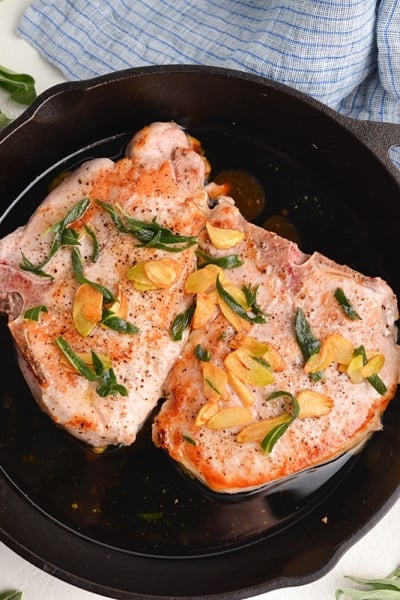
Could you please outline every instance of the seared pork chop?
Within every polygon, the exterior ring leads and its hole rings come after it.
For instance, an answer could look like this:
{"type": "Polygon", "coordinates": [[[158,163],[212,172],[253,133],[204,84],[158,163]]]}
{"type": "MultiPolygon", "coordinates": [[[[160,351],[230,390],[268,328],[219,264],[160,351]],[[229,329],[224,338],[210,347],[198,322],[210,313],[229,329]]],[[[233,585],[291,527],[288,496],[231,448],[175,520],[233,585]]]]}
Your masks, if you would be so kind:
{"type": "Polygon", "coordinates": [[[161,396],[163,385],[185,342],[186,333],[179,342],[170,338],[170,325],[176,314],[186,309],[191,299],[183,290],[184,281],[195,266],[194,243],[208,213],[207,195],[204,188],[205,162],[192,148],[190,138],[174,123],[155,123],[136,134],[128,147],[127,156],[116,162],[106,159],[96,159],[85,163],[58,185],[38,208],[27,224],[0,241],[0,301],[2,311],[9,313],[9,329],[17,347],[21,369],[37,401],[56,423],[78,438],[93,446],[129,445],[161,396]]]}
{"type": "Polygon", "coordinates": [[[211,211],[207,199],[216,189],[204,185],[207,163],[198,151],[197,143],[173,123],[155,123],[135,134],[122,160],[96,159],[82,165],[51,192],[26,224],[0,241],[0,310],[9,315],[9,328],[17,349],[20,366],[37,402],[59,426],[92,446],[129,445],[162,396],[167,396],[153,425],[153,441],[213,491],[231,493],[256,489],[334,458],[357,447],[381,426],[381,415],[395,393],[399,379],[399,354],[396,339],[397,301],[391,289],[382,279],[367,277],[320,254],[304,255],[296,244],[246,222],[230,198],[222,197],[211,211]],[[190,321],[190,328],[174,329],[176,322],[185,325],[190,321]]]}
{"type": "Polygon", "coordinates": [[[244,263],[229,271],[210,264],[188,278],[186,287],[196,303],[189,340],[171,372],[165,386],[166,399],[153,425],[153,440],[186,470],[215,492],[235,493],[252,490],[325,462],[359,446],[370,434],[381,427],[381,415],[395,393],[399,378],[399,349],[396,343],[397,302],[393,292],[383,280],[364,276],[319,254],[304,255],[294,243],[246,222],[229,199],[222,199],[211,215],[199,239],[202,250],[210,257],[219,259],[237,254],[244,263]]]}

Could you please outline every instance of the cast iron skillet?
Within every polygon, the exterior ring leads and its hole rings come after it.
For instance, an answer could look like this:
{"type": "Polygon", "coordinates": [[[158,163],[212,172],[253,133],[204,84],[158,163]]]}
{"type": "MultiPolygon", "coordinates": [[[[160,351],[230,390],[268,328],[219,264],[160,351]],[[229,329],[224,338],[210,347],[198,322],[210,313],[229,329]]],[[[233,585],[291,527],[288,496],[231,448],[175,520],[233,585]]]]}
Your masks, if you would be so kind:
{"type": "MultiPolygon", "coordinates": [[[[306,473],[270,491],[228,503],[224,497],[205,493],[180,475],[165,456],[151,445],[147,426],[131,449],[117,450],[97,458],[59,429],[37,408],[19,372],[4,318],[0,324],[2,351],[0,410],[0,538],[30,562],[73,584],[115,598],[243,598],[280,587],[306,583],[328,572],[344,551],[371,527],[398,498],[400,478],[400,415],[398,394],[384,414],[384,431],[375,434],[359,454],[306,473]]],[[[165,66],[128,70],[88,81],[58,85],[45,93],[0,137],[0,183],[4,212],[0,225],[1,237],[25,222],[46,193],[53,177],[94,156],[118,157],[132,133],[154,120],[175,120],[202,141],[215,174],[226,168],[246,169],[261,181],[268,199],[259,223],[272,214],[287,214],[298,231],[303,252],[316,250],[371,275],[381,275],[399,295],[400,283],[397,264],[400,211],[400,176],[388,157],[388,149],[400,140],[400,128],[391,125],[350,121],[292,89],[252,75],[209,67],[165,66]]]]}

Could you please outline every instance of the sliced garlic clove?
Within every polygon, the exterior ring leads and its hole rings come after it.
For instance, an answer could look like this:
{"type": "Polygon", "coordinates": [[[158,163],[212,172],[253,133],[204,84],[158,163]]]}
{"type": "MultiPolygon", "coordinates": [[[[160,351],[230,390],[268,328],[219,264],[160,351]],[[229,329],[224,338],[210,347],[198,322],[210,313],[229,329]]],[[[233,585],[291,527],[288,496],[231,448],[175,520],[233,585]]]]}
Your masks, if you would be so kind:
{"type": "Polygon", "coordinates": [[[198,293],[196,299],[196,305],[191,324],[193,329],[199,329],[206,323],[215,316],[217,307],[216,298],[212,295],[204,293],[198,293]]]}
{"type": "Polygon", "coordinates": [[[204,425],[220,410],[219,406],[217,402],[212,402],[210,401],[203,405],[200,409],[196,417],[195,426],[199,427],[204,425]]]}
{"type": "Polygon", "coordinates": [[[271,418],[258,421],[249,425],[239,432],[236,439],[238,443],[255,442],[260,443],[270,431],[271,431],[276,427],[285,423],[290,419],[291,415],[288,413],[284,413],[284,414],[271,418]]]}
{"type": "Polygon", "coordinates": [[[158,289],[151,281],[146,274],[144,267],[144,262],[138,262],[132,267],[128,270],[127,274],[127,278],[133,282],[134,288],[138,291],[148,291],[158,289]]]}
{"type": "Polygon", "coordinates": [[[143,264],[144,272],[147,277],[156,288],[163,288],[168,289],[178,280],[181,273],[181,264],[176,260],[169,258],[145,261],[143,264]]]}
{"type": "Polygon", "coordinates": [[[253,415],[250,409],[244,406],[233,406],[220,409],[207,423],[207,427],[216,430],[225,429],[244,425],[253,420],[253,415]]]}
{"type": "Polygon", "coordinates": [[[102,317],[103,299],[103,295],[99,290],[84,282],[76,291],[72,311],[72,316],[73,322],[78,332],[83,336],[88,337],[102,317]]]}
{"type": "Polygon", "coordinates": [[[224,362],[226,369],[237,377],[244,383],[256,386],[267,386],[274,382],[274,376],[271,370],[265,365],[257,361],[257,357],[252,357],[246,352],[240,349],[238,349],[228,354],[225,358],[224,362]]]}
{"type": "Polygon", "coordinates": [[[215,286],[216,279],[218,275],[222,273],[222,269],[216,265],[209,264],[202,268],[195,271],[189,275],[185,282],[184,289],[186,293],[203,293],[207,291],[210,287],[215,286]]]}
{"type": "Polygon", "coordinates": [[[255,401],[254,395],[247,385],[243,382],[232,372],[228,370],[228,382],[243,404],[245,406],[250,406],[254,405],[255,401]]]}
{"type": "Polygon", "coordinates": [[[368,360],[366,364],[362,366],[361,371],[362,377],[366,378],[370,377],[379,373],[385,363],[385,359],[383,354],[377,354],[368,360]]]}
{"type": "Polygon", "coordinates": [[[341,334],[336,333],[332,333],[327,336],[324,342],[328,347],[332,357],[332,360],[340,364],[349,364],[354,356],[354,345],[348,339],[344,338],[341,334]]]}
{"type": "Polygon", "coordinates": [[[222,398],[227,397],[227,392],[226,388],[228,381],[227,373],[221,368],[211,362],[202,363],[203,381],[203,391],[205,396],[208,401],[216,402],[222,398]]]}
{"type": "Polygon", "coordinates": [[[361,355],[357,355],[352,359],[347,368],[347,373],[352,383],[358,384],[364,382],[364,377],[362,373],[363,363],[363,358],[361,355]]]}
{"type": "Polygon", "coordinates": [[[232,248],[241,242],[244,238],[244,232],[240,230],[225,228],[220,228],[215,226],[208,222],[206,222],[206,228],[211,242],[215,248],[220,249],[227,249],[232,248]]]}
{"type": "Polygon", "coordinates": [[[328,396],[312,390],[302,390],[297,394],[296,399],[300,407],[298,418],[310,418],[323,416],[327,414],[331,411],[334,404],[333,400],[328,396]]]}

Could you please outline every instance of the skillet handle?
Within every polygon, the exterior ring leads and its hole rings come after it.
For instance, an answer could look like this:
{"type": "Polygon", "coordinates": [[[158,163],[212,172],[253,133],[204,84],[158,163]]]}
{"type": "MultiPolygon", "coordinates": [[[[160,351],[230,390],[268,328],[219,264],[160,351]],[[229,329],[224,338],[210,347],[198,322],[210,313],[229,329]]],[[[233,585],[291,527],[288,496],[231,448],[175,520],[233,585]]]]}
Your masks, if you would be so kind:
{"type": "Polygon", "coordinates": [[[373,151],[374,154],[383,162],[385,166],[395,178],[400,185],[400,168],[397,168],[390,158],[389,153],[390,149],[394,146],[400,146],[400,124],[352,119],[348,117],[344,117],[344,123],[360,141],[373,151]]]}

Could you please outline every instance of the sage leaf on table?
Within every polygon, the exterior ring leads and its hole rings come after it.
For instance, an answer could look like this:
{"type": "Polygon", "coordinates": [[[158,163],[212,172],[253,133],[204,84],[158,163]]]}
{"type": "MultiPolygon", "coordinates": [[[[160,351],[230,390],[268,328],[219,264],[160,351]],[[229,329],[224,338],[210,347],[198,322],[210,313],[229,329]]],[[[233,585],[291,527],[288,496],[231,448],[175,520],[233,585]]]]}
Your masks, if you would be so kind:
{"type": "Polygon", "coordinates": [[[11,591],[7,591],[0,593],[0,600],[21,600],[22,596],[22,592],[15,590],[9,590],[11,591]]]}
{"type": "Polygon", "coordinates": [[[0,130],[1,132],[6,126],[12,122],[12,119],[8,117],[5,113],[0,110],[0,130]]]}
{"type": "Polygon", "coordinates": [[[378,578],[374,579],[354,577],[348,577],[346,578],[362,587],[358,588],[343,588],[337,590],[335,596],[336,600],[400,600],[400,566],[396,570],[391,573],[385,578],[378,578]]]}
{"type": "MultiPolygon", "coordinates": [[[[35,81],[31,75],[22,73],[17,73],[1,65],[0,66],[0,88],[6,91],[11,101],[24,106],[30,105],[36,97],[35,81]]],[[[12,119],[0,109],[0,132],[8,125],[11,123],[12,119]]]]}
{"type": "Polygon", "coordinates": [[[8,92],[13,101],[26,106],[32,103],[36,96],[35,81],[31,75],[17,73],[1,65],[0,66],[0,86],[8,92]]]}

